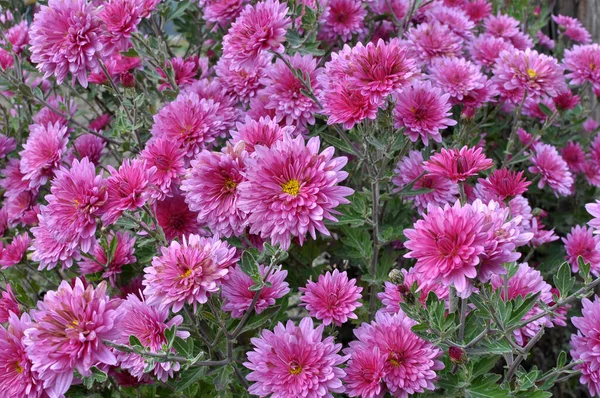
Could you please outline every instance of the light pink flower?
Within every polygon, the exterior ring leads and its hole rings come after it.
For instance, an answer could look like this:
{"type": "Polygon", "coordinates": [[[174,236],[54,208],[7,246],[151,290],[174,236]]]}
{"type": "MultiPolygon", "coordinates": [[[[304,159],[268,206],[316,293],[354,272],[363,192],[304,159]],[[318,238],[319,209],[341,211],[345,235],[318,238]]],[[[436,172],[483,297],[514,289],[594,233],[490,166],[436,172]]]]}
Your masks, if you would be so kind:
{"type": "Polygon", "coordinates": [[[326,4],[325,10],[321,18],[321,28],[319,32],[319,37],[323,40],[333,43],[340,38],[343,42],[351,41],[353,35],[361,36],[365,32],[364,20],[367,14],[366,10],[363,6],[363,2],[359,0],[329,0],[326,4]]]}
{"type": "Polygon", "coordinates": [[[424,164],[424,169],[433,175],[444,177],[449,179],[454,182],[461,181],[465,181],[468,177],[473,176],[493,166],[493,161],[485,156],[482,148],[469,148],[466,146],[460,149],[454,148],[448,149],[442,148],[441,152],[435,154],[428,160],[424,164]]]}
{"type": "Polygon", "coordinates": [[[103,3],[98,16],[104,24],[106,31],[102,37],[103,51],[106,55],[113,52],[124,51],[130,46],[130,35],[136,31],[138,24],[142,21],[143,2],[136,0],[109,0],[103,3]]]}
{"type": "Polygon", "coordinates": [[[225,89],[227,94],[242,102],[247,103],[252,99],[263,86],[261,82],[271,68],[270,57],[266,55],[258,58],[255,65],[249,69],[243,68],[239,69],[233,68],[231,59],[221,57],[215,66],[215,70],[218,80],[225,89]]]}
{"type": "Polygon", "coordinates": [[[0,157],[4,158],[5,156],[16,149],[17,145],[16,140],[12,137],[8,137],[2,134],[0,134],[0,157]]]}
{"type": "Polygon", "coordinates": [[[30,38],[29,37],[29,29],[27,21],[23,19],[20,23],[13,26],[7,31],[5,35],[7,40],[11,43],[12,47],[12,51],[17,55],[21,53],[23,49],[29,45],[30,38]]]}
{"type": "Polygon", "coordinates": [[[207,21],[217,23],[224,28],[237,18],[246,3],[248,3],[248,0],[200,0],[200,6],[203,7],[203,13],[202,18],[207,21]]]}
{"type": "Polygon", "coordinates": [[[588,222],[588,225],[594,228],[594,234],[600,234],[600,201],[596,199],[596,203],[589,203],[585,205],[587,212],[591,214],[594,218],[588,222]]]}
{"type": "Polygon", "coordinates": [[[427,8],[426,14],[429,22],[433,21],[437,21],[446,26],[456,35],[464,39],[468,39],[473,37],[473,31],[475,27],[475,23],[471,20],[465,12],[459,8],[455,7],[450,7],[443,5],[437,5],[434,7],[427,8]]]}
{"type": "Polygon", "coordinates": [[[600,359],[598,353],[598,347],[600,324],[600,319],[598,315],[600,312],[600,301],[596,295],[593,302],[586,298],[582,298],[582,317],[572,317],[571,321],[578,330],[576,334],[572,334],[570,343],[571,347],[570,353],[574,361],[583,361],[583,363],[575,366],[575,369],[581,371],[580,383],[585,384],[589,391],[590,395],[595,396],[600,395],[600,359]]]}
{"type": "Polygon", "coordinates": [[[351,397],[372,398],[381,397],[385,391],[383,380],[385,373],[385,367],[387,359],[387,355],[382,354],[378,347],[360,347],[352,351],[351,356],[345,368],[346,376],[344,379],[346,386],[346,394],[351,397]]]}
{"type": "Polygon", "coordinates": [[[191,210],[185,201],[185,197],[178,191],[171,196],[168,196],[161,200],[154,203],[154,214],[159,225],[162,229],[168,241],[178,238],[182,240],[184,236],[194,234],[205,235],[205,231],[201,229],[200,221],[197,212],[191,210]]]}
{"type": "Polygon", "coordinates": [[[541,31],[536,32],[536,37],[538,40],[538,44],[552,50],[555,48],[555,44],[554,40],[553,40],[541,31]]]}
{"type": "Polygon", "coordinates": [[[244,142],[244,149],[250,154],[254,153],[256,145],[260,145],[269,148],[276,142],[283,140],[284,133],[292,135],[295,129],[293,126],[288,126],[282,127],[276,122],[268,116],[261,117],[256,121],[247,116],[244,123],[236,123],[236,129],[231,131],[231,144],[235,147],[240,142],[244,142]]]}
{"type": "Polygon", "coordinates": [[[556,196],[560,195],[567,196],[571,194],[571,188],[574,183],[572,175],[567,164],[558,153],[555,147],[547,144],[539,143],[534,145],[533,154],[530,159],[533,165],[527,169],[532,173],[536,173],[540,175],[540,179],[538,186],[541,190],[547,184],[553,190],[556,196]]]}
{"type": "Polygon", "coordinates": [[[593,229],[577,225],[571,229],[571,231],[566,238],[562,238],[567,256],[565,257],[575,273],[579,271],[578,257],[581,256],[585,262],[590,264],[590,272],[596,276],[600,274],[600,244],[600,237],[593,234],[593,229]]]}
{"type": "Polygon", "coordinates": [[[119,231],[116,233],[111,233],[106,241],[106,248],[96,242],[90,253],[92,258],[86,257],[78,264],[82,275],[86,275],[103,271],[102,278],[108,279],[114,288],[117,276],[122,272],[123,265],[135,263],[136,259],[134,252],[135,238],[126,232],[119,231]],[[115,247],[114,253],[110,256],[110,251],[113,246],[115,247]]]}
{"type": "Polygon", "coordinates": [[[563,15],[553,15],[552,18],[559,28],[558,30],[563,34],[575,42],[583,44],[590,44],[592,41],[591,35],[579,20],[575,18],[563,15]]]}
{"type": "Polygon", "coordinates": [[[564,68],[569,72],[565,75],[570,80],[570,84],[577,85],[582,85],[586,82],[590,82],[595,89],[600,88],[600,45],[596,43],[586,45],[575,45],[572,49],[566,50],[563,60],[564,68]]]}
{"type": "Polygon", "coordinates": [[[469,53],[473,62],[485,68],[490,69],[495,65],[499,56],[502,51],[513,49],[513,45],[501,38],[495,37],[489,34],[482,34],[473,39],[468,46],[469,53]]]}

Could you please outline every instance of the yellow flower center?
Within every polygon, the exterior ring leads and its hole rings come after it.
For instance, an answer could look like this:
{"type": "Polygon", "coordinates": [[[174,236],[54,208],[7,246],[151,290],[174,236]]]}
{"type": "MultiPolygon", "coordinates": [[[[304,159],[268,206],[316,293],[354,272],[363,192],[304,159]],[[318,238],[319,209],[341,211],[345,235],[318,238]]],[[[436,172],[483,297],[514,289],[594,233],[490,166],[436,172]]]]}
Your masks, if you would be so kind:
{"type": "Polygon", "coordinates": [[[16,371],[20,374],[23,373],[24,369],[20,364],[21,363],[17,362],[15,363],[15,367],[16,371]]]}
{"type": "Polygon", "coordinates": [[[593,72],[596,68],[596,66],[593,62],[589,64],[589,67],[593,72]]]}
{"type": "Polygon", "coordinates": [[[182,275],[181,273],[181,278],[183,279],[188,277],[191,276],[192,272],[192,270],[191,269],[187,269],[182,275]]]}
{"type": "Polygon", "coordinates": [[[397,360],[393,359],[390,359],[389,362],[395,367],[399,367],[400,365],[400,364],[397,360]]]}
{"type": "Polygon", "coordinates": [[[282,185],[282,191],[292,196],[297,196],[299,192],[300,188],[300,184],[298,180],[294,179],[292,179],[282,185]]]}
{"type": "Polygon", "coordinates": [[[533,79],[533,77],[534,79],[537,75],[536,71],[530,68],[528,68],[527,71],[528,76],[533,79]]]}
{"type": "Polygon", "coordinates": [[[69,326],[68,327],[69,329],[73,329],[78,326],[79,326],[79,324],[78,320],[73,320],[69,326]]]}
{"type": "Polygon", "coordinates": [[[297,375],[301,373],[303,368],[296,363],[294,361],[291,365],[289,370],[290,374],[295,375],[297,375]]]}
{"type": "Polygon", "coordinates": [[[237,183],[234,181],[228,178],[225,182],[225,188],[230,191],[234,191],[237,186],[237,183]]]}

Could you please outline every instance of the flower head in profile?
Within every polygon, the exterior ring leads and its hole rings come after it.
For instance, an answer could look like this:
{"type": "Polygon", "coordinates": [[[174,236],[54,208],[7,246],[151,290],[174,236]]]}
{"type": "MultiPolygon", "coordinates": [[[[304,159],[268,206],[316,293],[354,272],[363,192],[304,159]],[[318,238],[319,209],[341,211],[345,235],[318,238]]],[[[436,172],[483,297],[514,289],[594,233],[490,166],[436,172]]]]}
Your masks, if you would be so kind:
{"type": "MultiPolygon", "coordinates": [[[[242,271],[241,267],[237,266],[231,269],[222,285],[222,297],[225,300],[221,310],[231,312],[232,318],[241,318],[250,307],[256,293],[250,289],[254,284],[252,278],[242,271]]],[[[272,285],[263,287],[255,304],[254,311],[259,314],[269,307],[275,304],[276,300],[284,296],[290,292],[289,285],[285,280],[287,276],[287,271],[281,269],[281,266],[275,267],[271,269],[268,275],[269,267],[259,264],[258,268],[262,279],[267,275],[266,281],[272,285]]]]}
{"type": "Polygon", "coordinates": [[[21,262],[30,244],[31,240],[29,233],[25,232],[22,234],[15,236],[10,244],[3,248],[0,248],[0,265],[2,269],[6,268],[11,267],[21,262]]]}
{"type": "Polygon", "coordinates": [[[258,58],[256,65],[249,69],[243,68],[239,69],[232,67],[232,60],[221,57],[215,66],[215,72],[219,81],[226,90],[229,95],[244,103],[248,103],[253,98],[257,95],[257,93],[263,86],[261,82],[270,70],[270,55],[265,55],[258,58]]]}
{"type": "Polygon", "coordinates": [[[347,358],[338,354],[343,345],[334,343],[334,338],[330,336],[323,339],[324,324],[314,328],[312,319],[307,317],[301,320],[299,326],[295,326],[290,319],[285,326],[281,323],[277,324],[273,331],[264,329],[259,337],[251,339],[254,349],[247,353],[248,361],[243,365],[251,371],[246,378],[253,383],[248,390],[250,394],[265,397],[271,395],[285,397],[315,396],[328,397],[335,393],[340,393],[344,391],[341,379],[345,376],[345,372],[339,367],[347,358]]]}
{"type": "Polygon", "coordinates": [[[586,82],[590,82],[595,89],[600,88],[600,45],[596,43],[585,45],[577,45],[570,49],[565,51],[563,62],[564,67],[568,72],[566,75],[572,85],[582,85],[586,82]]]}
{"type": "Polygon", "coordinates": [[[97,16],[97,12],[92,5],[85,0],[50,0],[47,6],[42,6],[39,12],[35,14],[33,23],[30,30],[31,44],[31,60],[46,77],[55,76],[58,84],[62,83],[70,72],[73,77],[73,82],[76,78],[83,87],[88,87],[88,72],[95,72],[99,67],[98,59],[102,50],[101,37],[103,33],[102,22],[97,16]]]}
{"type": "Polygon", "coordinates": [[[292,135],[295,130],[294,126],[288,126],[282,127],[273,119],[268,116],[261,117],[256,121],[247,116],[244,123],[237,123],[236,129],[231,131],[231,143],[234,147],[240,142],[244,142],[244,148],[250,155],[254,152],[257,145],[265,146],[269,149],[275,142],[283,140],[284,133],[292,135]]]}
{"type": "Polygon", "coordinates": [[[569,170],[568,165],[558,153],[555,147],[547,144],[539,143],[534,146],[533,154],[530,159],[533,165],[529,167],[529,171],[540,175],[540,180],[537,186],[541,189],[548,185],[554,191],[555,195],[567,196],[571,194],[571,188],[574,183],[572,174],[569,170]]]}
{"type": "Polygon", "coordinates": [[[596,295],[593,301],[587,298],[582,299],[583,308],[581,317],[572,317],[571,321],[577,329],[577,334],[572,334],[570,343],[571,347],[570,353],[574,361],[582,361],[582,363],[575,366],[575,369],[581,371],[580,383],[586,385],[591,395],[594,396],[600,394],[600,357],[598,354],[598,330],[600,330],[600,301],[596,295]]]}
{"type": "MultiPolygon", "coordinates": [[[[443,93],[450,94],[451,104],[467,104],[471,102],[483,92],[489,84],[488,79],[481,71],[479,67],[463,58],[453,57],[442,57],[433,60],[429,69],[430,78],[434,86],[440,88],[443,93]]],[[[477,103],[475,107],[479,106],[489,98],[484,98],[477,103]]]]}
{"type": "Polygon", "coordinates": [[[461,181],[465,181],[468,177],[476,175],[480,172],[493,167],[493,161],[485,156],[482,148],[469,148],[465,146],[459,150],[456,148],[446,149],[444,148],[439,152],[435,154],[428,160],[424,164],[424,169],[433,175],[444,177],[449,179],[454,182],[461,181]]]}
{"type": "Polygon", "coordinates": [[[65,393],[72,384],[74,369],[84,376],[91,375],[91,366],[116,365],[117,361],[115,356],[103,341],[115,339],[117,332],[115,326],[117,314],[116,310],[120,303],[119,299],[111,299],[106,294],[106,282],[101,282],[96,289],[91,285],[84,286],[82,279],[76,278],[73,286],[64,280],[57,290],[46,293],[43,300],[38,302],[37,310],[30,310],[34,321],[25,332],[24,342],[27,347],[26,351],[32,363],[31,370],[37,373],[52,397],[58,397],[65,393]]]}
{"type": "Polygon", "coordinates": [[[185,59],[178,57],[173,58],[166,64],[164,68],[157,68],[157,72],[162,78],[162,82],[159,87],[159,91],[162,91],[166,89],[173,89],[166,74],[165,69],[172,69],[174,81],[178,88],[182,88],[192,83],[199,71],[199,59],[196,55],[185,59]]]}
{"type": "Polygon", "coordinates": [[[134,263],[137,259],[134,255],[135,238],[126,232],[119,231],[116,233],[111,233],[106,242],[106,248],[97,242],[91,250],[91,257],[86,257],[78,264],[82,275],[85,275],[103,271],[102,277],[109,280],[113,288],[116,283],[116,278],[122,271],[123,266],[134,263]],[[115,248],[113,253],[110,252],[113,247],[115,248]]]}
{"type": "Polygon", "coordinates": [[[8,321],[11,313],[13,313],[19,316],[21,312],[19,308],[19,303],[13,293],[10,284],[6,284],[5,290],[1,292],[0,299],[0,323],[4,323],[8,321]]]}
{"type": "Polygon", "coordinates": [[[552,18],[559,28],[559,32],[563,34],[575,42],[583,44],[588,44],[592,42],[592,39],[590,34],[580,21],[578,19],[564,15],[553,15],[552,18]]]}
{"type": "Polygon", "coordinates": [[[489,175],[487,179],[479,179],[479,181],[484,187],[492,192],[497,196],[499,200],[503,200],[507,198],[511,198],[522,194],[527,191],[527,187],[531,184],[524,176],[522,171],[517,172],[509,170],[506,168],[496,170],[489,175]]]}
{"type": "Polygon", "coordinates": [[[180,147],[177,143],[165,138],[157,138],[149,141],[140,155],[140,159],[145,161],[146,168],[150,169],[154,167],[155,171],[150,178],[150,184],[153,188],[150,194],[153,198],[162,199],[171,193],[173,186],[179,182],[185,171],[185,150],[180,147]]]}
{"type": "Polygon", "coordinates": [[[333,273],[329,272],[318,276],[318,282],[308,281],[306,286],[299,289],[302,294],[300,300],[312,316],[322,321],[325,326],[333,323],[339,326],[351,319],[357,319],[355,309],[363,305],[360,303],[362,287],[356,286],[356,279],[349,279],[346,272],[340,272],[336,268],[333,273]]]}
{"type": "Polygon", "coordinates": [[[227,242],[221,240],[216,237],[211,238],[201,237],[197,235],[190,235],[183,238],[183,242],[172,241],[169,247],[162,247],[160,255],[153,258],[151,267],[145,267],[144,292],[148,304],[164,308],[169,308],[174,312],[179,312],[185,304],[193,305],[195,311],[198,303],[205,303],[208,299],[208,295],[218,291],[225,276],[237,260],[236,255],[236,249],[229,246],[227,242]]]}
{"type": "Polygon", "coordinates": [[[100,162],[104,150],[106,146],[106,141],[100,137],[92,134],[83,134],[76,138],[72,148],[65,160],[70,164],[74,158],[80,159],[87,157],[93,164],[98,165],[100,162]]]}
{"type": "Polygon", "coordinates": [[[156,220],[163,231],[167,240],[170,241],[177,238],[181,241],[183,237],[192,234],[204,235],[205,231],[201,229],[202,227],[198,218],[198,213],[191,210],[186,202],[183,194],[179,191],[175,191],[172,196],[168,196],[161,200],[154,203],[153,209],[156,220]]]}
{"type": "Polygon", "coordinates": [[[8,137],[2,134],[0,134],[0,157],[4,157],[8,154],[16,149],[17,145],[17,144],[16,140],[12,137],[8,137]]]}
{"type": "Polygon", "coordinates": [[[255,155],[246,159],[246,180],[239,184],[240,197],[238,203],[239,208],[248,215],[247,221],[250,226],[250,234],[260,234],[263,239],[269,238],[273,244],[280,244],[283,249],[289,248],[292,237],[296,237],[302,245],[308,232],[315,240],[317,231],[329,236],[329,232],[323,223],[325,219],[335,221],[335,208],[340,204],[349,203],[346,197],[353,193],[353,189],[337,185],[349,175],[342,170],[348,159],[344,157],[333,158],[334,148],[330,147],[319,153],[320,141],[318,137],[312,138],[306,143],[302,136],[294,138],[286,134],[282,141],[277,142],[270,148],[259,146],[255,148],[255,155]]]}
{"type": "Polygon", "coordinates": [[[562,240],[565,246],[565,250],[567,254],[566,258],[575,273],[579,271],[579,255],[583,258],[584,262],[590,264],[590,272],[596,276],[600,274],[600,237],[593,234],[593,229],[577,225],[571,229],[570,233],[564,238],[562,240]]]}
{"type": "Polygon", "coordinates": [[[586,163],[587,161],[586,154],[581,146],[578,142],[570,141],[561,150],[560,154],[563,159],[567,164],[571,172],[575,174],[583,172],[585,169],[586,163]]]}
{"type": "Polygon", "coordinates": [[[27,47],[29,44],[30,39],[29,34],[29,27],[27,21],[23,19],[20,23],[13,26],[5,33],[6,39],[11,43],[12,47],[12,51],[17,55],[21,53],[23,49],[27,47]]]}
{"type": "Polygon", "coordinates": [[[333,43],[339,39],[345,42],[349,41],[353,35],[362,35],[365,29],[364,20],[367,13],[362,1],[358,0],[331,0],[326,3],[326,8],[321,18],[321,28],[319,32],[319,37],[328,42],[333,43]]]}

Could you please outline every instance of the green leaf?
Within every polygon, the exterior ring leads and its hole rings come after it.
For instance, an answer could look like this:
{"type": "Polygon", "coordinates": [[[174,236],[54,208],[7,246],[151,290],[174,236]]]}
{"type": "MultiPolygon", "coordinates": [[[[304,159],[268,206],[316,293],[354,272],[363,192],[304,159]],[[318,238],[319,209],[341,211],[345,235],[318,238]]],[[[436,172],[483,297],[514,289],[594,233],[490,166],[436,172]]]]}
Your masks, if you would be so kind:
{"type": "Polygon", "coordinates": [[[280,309],[281,309],[281,305],[277,305],[268,308],[262,312],[258,315],[254,315],[242,329],[242,333],[252,330],[257,330],[261,328],[264,324],[268,322],[277,315],[280,309]]]}
{"type": "Polygon", "coordinates": [[[167,350],[165,351],[169,351],[173,346],[175,339],[177,331],[177,326],[175,323],[171,328],[167,329],[165,329],[164,334],[165,332],[165,337],[167,340],[167,350]]]}
{"type": "Polygon", "coordinates": [[[129,343],[132,348],[141,349],[145,348],[139,339],[139,338],[134,335],[130,335],[129,338],[129,343]]]}
{"type": "Polygon", "coordinates": [[[582,256],[578,256],[578,264],[579,272],[583,279],[587,281],[590,277],[590,270],[591,266],[590,263],[586,263],[582,256]]]}
{"type": "Polygon", "coordinates": [[[342,139],[336,137],[326,132],[321,132],[320,137],[324,139],[328,143],[341,151],[346,153],[351,154],[358,156],[359,154],[355,148],[349,145],[342,139]]]}
{"type": "Polygon", "coordinates": [[[256,285],[261,284],[262,282],[262,278],[259,271],[258,262],[258,253],[256,249],[245,250],[242,256],[240,266],[242,270],[246,275],[250,276],[256,285]]]}
{"type": "Polygon", "coordinates": [[[528,295],[525,300],[524,300],[519,304],[520,299],[516,303],[515,308],[513,308],[512,312],[509,319],[506,323],[506,327],[517,323],[521,321],[526,314],[533,308],[538,301],[540,293],[533,295],[528,295]]]}
{"type": "Polygon", "coordinates": [[[557,360],[557,364],[556,366],[557,368],[561,368],[564,366],[565,366],[567,359],[567,355],[565,351],[561,351],[558,356],[557,360]]]}
{"type": "Polygon", "coordinates": [[[176,391],[180,391],[184,390],[189,387],[203,377],[206,371],[207,367],[202,366],[198,367],[192,367],[185,371],[181,372],[178,381],[172,383],[176,390],[176,391]]]}
{"type": "Polygon", "coordinates": [[[538,105],[539,108],[544,114],[548,116],[552,116],[554,112],[552,109],[551,109],[546,105],[541,102],[539,102],[538,105]]]}
{"type": "Polygon", "coordinates": [[[502,377],[500,375],[492,374],[488,374],[486,375],[480,376],[474,379],[465,391],[465,397],[470,398],[505,398],[509,396],[508,391],[502,390],[496,382],[502,377]]]}
{"type": "Polygon", "coordinates": [[[96,367],[95,366],[90,369],[91,371],[91,375],[86,377],[83,377],[83,383],[88,389],[92,388],[93,384],[96,382],[100,383],[104,383],[108,378],[107,374],[96,367]]]}
{"type": "Polygon", "coordinates": [[[192,2],[178,2],[176,7],[175,8],[171,13],[167,19],[169,20],[173,20],[183,15],[187,9],[191,6],[192,2]]]}
{"type": "Polygon", "coordinates": [[[501,357],[498,355],[494,355],[492,356],[485,356],[479,359],[473,363],[473,377],[477,377],[482,375],[493,369],[495,365],[501,357]]]}
{"type": "Polygon", "coordinates": [[[232,366],[229,364],[220,368],[217,373],[214,379],[214,386],[217,391],[223,391],[228,385],[232,380],[232,375],[234,371],[232,366]]]}
{"type": "Polygon", "coordinates": [[[359,258],[366,261],[372,257],[372,242],[369,233],[364,229],[350,228],[345,226],[341,228],[343,235],[341,238],[341,242],[349,249],[347,255],[352,258],[359,258]]]}
{"type": "Polygon", "coordinates": [[[121,55],[125,57],[139,57],[139,53],[132,47],[126,51],[120,52],[121,55]]]}
{"type": "Polygon", "coordinates": [[[175,337],[173,344],[173,348],[176,350],[178,354],[188,358],[193,356],[194,342],[193,338],[189,337],[185,340],[179,337],[175,337]]]}
{"type": "Polygon", "coordinates": [[[575,282],[575,278],[573,278],[571,272],[569,264],[565,262],[561,264],[556,275],[554,275],[554,279],[555,285],[559,290],[561,297],[567,297],[575,282]]]}

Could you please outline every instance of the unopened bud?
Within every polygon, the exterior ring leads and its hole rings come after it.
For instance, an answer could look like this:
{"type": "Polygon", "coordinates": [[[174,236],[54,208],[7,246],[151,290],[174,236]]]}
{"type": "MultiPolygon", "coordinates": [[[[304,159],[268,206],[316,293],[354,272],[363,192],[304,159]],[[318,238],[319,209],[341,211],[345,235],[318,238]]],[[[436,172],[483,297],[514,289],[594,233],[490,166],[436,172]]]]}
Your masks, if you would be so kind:
{"type": "Polygon", "coordinates": [[[392,269],[388,275],[388,276],[390,280],[393,284],[400,285],[404,283],[404,274],[401,270],[397,269],[392,269]]]}
{"type": "Polygon", "coordinates": [[[449,348],[449,355],[451,362],[457,364],[466,363],[468,360],[466,352],[464,349],[457,347],[453,346],[449,348]]]}

